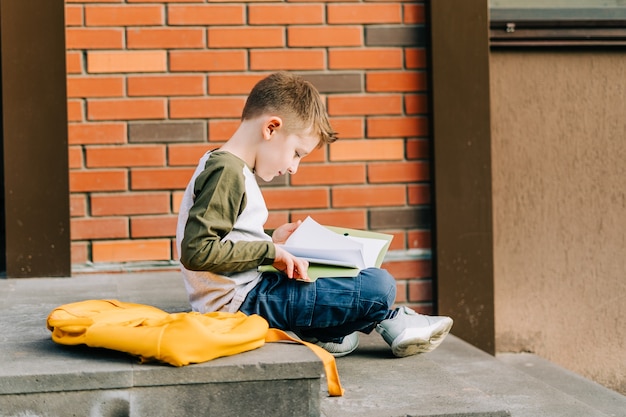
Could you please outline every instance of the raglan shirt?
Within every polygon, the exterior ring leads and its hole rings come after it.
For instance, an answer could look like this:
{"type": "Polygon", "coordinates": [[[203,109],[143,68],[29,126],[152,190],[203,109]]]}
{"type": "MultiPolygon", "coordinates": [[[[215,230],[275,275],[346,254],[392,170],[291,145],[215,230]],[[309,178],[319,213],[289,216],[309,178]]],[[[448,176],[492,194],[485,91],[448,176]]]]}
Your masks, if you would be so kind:
{"type": "Polygon", "coordinates": [[[259,282],[260,274],[257,269],[259,265],[272,263],[275,256],[275,249],[270,236],[266,234],[263,228],[268,216],[268,210],[254,175],[244,161],[230,153],[222,151],[209,151],[201,158],[182,198],[177,225],[176,242],[185,284],[192,310],[202,313],[216,311],[236,312],[248,293],[259,282]]]}

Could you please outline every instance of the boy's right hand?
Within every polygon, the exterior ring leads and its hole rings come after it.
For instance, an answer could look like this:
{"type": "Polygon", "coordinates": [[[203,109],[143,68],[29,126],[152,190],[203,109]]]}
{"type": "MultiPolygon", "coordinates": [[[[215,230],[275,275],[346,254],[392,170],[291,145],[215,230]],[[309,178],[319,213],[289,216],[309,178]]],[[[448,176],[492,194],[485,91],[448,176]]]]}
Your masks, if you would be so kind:
{"type": "Polygon", "coordinates": [[[308,261],[297,257],[291,254],[279,246],[275,246],[275,258],[272,266],[282,272],[286,274],[288,278],[306,281],[310,281],[307,273],[308,267],[308,261]]]}

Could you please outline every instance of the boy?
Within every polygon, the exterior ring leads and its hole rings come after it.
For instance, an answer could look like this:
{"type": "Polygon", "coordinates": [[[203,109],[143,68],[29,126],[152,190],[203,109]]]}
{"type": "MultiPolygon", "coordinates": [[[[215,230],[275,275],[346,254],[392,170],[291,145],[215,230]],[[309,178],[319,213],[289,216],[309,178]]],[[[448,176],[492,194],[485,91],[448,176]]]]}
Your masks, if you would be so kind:
{"type": "Polygon", "coordinates": [[[230,139],[219,149],[207,152],[202,158],[186,190],[181,204],[177,230],[177,246],[186,287],[192,308],[200,312],[221,311],[257,314],[265,318],[271,327],[291,331],[304,340],[317,344],[337,357],[346,355],[355,350],[359,343],[358,332],[370,333],[375,328],[391,347],[394,355],[401,357],[430,351],[439,345],[452,326],[451,318],[420,315],[405,307],[390,309],[395,300],[396,282],[385,270],[374,268],[364,270],[355,278],[328,277],[308,282],[306,261],[290,254],[276,244],[283,243],[301,222],[282,225],[269,235],[263,229],[269,213],[254,175],[267,182],[278,175],[295,174],[301,159],[317,148],[336,140],[319,93],[309,82],[293,74],[279,72],[265,78],[255,85],[246,102],[239,127],[230,139]],[[258,266],[269,264],[282,272],[258,272],[258,266]]]}

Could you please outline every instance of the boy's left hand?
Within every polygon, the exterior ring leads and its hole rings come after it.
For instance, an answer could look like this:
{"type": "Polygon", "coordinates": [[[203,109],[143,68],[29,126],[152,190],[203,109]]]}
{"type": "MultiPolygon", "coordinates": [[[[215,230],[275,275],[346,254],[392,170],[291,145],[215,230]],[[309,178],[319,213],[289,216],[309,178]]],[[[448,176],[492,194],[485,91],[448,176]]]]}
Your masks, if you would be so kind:
{"type": "Polygon", "coordinates": [[[296,257],[278,246],[275,246],[276,253],[274,261],[272,265],[278,270],[284,273],[288,278],[306,281],[310,281],[307,272],[309,263],[306,260],[296,257]]]}
{"type": "Polygon", "coordinates": [[[273,243],[280,244],[284,244],[291,234],[299,227],[302,222],[301,220],[296,221],[298,222],[287,223],[280,226],[276,228],[272,234],[272,239],[273,243]]]}

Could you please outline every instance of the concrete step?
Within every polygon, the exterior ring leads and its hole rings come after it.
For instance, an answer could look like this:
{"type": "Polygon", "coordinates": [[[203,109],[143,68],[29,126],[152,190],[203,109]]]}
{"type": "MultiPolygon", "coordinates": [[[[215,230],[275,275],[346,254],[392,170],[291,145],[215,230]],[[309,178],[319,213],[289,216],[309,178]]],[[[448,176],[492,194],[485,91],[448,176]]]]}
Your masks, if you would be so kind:
{"type": "Polygon", "coordinates": [[[322,366],[318,358],[306,347],[293,344],[270,343],[260,349],[195,365],[178,368],[159,364],[141,364],[130,355],[103,349],[56,345],[45,327],[46,316],[58,305],[88,299],[114,298],[154,305],[171,312],[187,310],[187,301],[178,276],[155,280],[153,275],[133,276],[133,282],[125,281],[124,276],[90,277],[83,279],[13,280],[0,282],[0,416],[43,416],[47,417],[88,416],[116,417],[127,416],[246,416],[251,415],[302,416],[319,416],[322,366]]]}
{"type": "MultiPolygon", "coordinates": [[[[322,416],[327,417],[443,417],[505,417],[626,417],[626,397],[579,376],[575,390],[567,390],[562,387],[554,387],[543,380],[561,380],[565,371],[545,361],[536,363],[537,369],[545,374],[538,378],[520,370],[506,362],[485,353],[452,335],[447,338],[438,349],[431,353],[405,358],[394,358],[385,344],[378,335],[373,334],[361,338],[361,344],[355,352],[347,357],[338,359],[338,367],[346,392],[345,397],[322,398],[322,416]],[[588,398],[598,394],[597,401],[587,401],[581,396],[574,394],[578,391],[587,393],[588,398]]],[[[510,362],[517,355],[509,355],[510,362]]]]}
{"type": "Polygon", "coordinates": [[[155,364],[140,364],[128,355],[107,350],[61,346],[51,341],[45,322],[50,311],[59,305],[89,299],[114,299],[151,305],[170,312],[187,311],[187,298],[178,271],[163,272],[104,274],[56,279],[0,280],[0,417],[100,416],[105,417],[141,416],[253,416],[292,417],[305,416],[342,417],[464,417],[626,417],[626,397],[572,374],[538,358],[526,355],[501,355],[495,358],[450,335],[435,352],[401,359],[393,357],[388,346],[375,332],[361,337],[361,345],[352,355],[336,360],[340,377],[346,392],[343,397],[328,397],[322,365],[308,348],[295,344],[271,343],[257,350],[181,368],[155,364]]]}
{"type": "Polygon", "coordinates": [[[608,416],[622,417],[626,416],[626,397],[605,387],[533,354],[527,353],[501,353],[496,356],[499,360],[516,369],[536,379],[539,383],[546,384],[562,393],[571,397],[608,416]]]}

